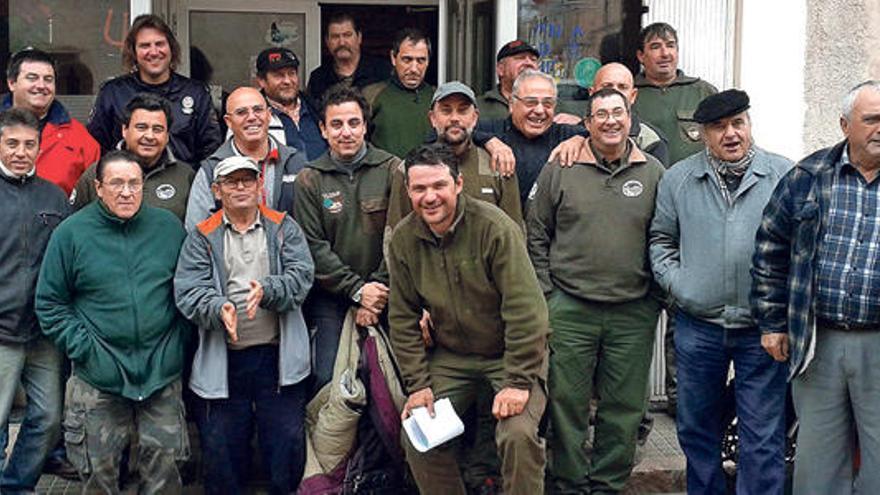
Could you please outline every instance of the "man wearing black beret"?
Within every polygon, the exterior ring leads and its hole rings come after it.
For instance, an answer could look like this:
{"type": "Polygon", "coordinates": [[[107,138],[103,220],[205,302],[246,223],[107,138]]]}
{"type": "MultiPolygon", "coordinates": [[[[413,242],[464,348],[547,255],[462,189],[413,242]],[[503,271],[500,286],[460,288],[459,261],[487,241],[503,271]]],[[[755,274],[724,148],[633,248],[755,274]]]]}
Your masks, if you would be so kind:
{"type": "Polygon", "coordinates": [[[720,462],[724,409],[721,393],[733,362],[739,437],[737,472],[737,493],[783,494],[784,484],[784,420],[786,377],[785,365],[776,361],[762,347],[765,339],[750,312],[749,297],[751,279],[749,270],[763,210],[780,179],[791,169],[793,162],[753,145],[748,94],[735,88],[703,98],[693,114],[706,150],[686,158],[668,170],[659,185],[650,236],[651,265],[657,282],[673,299],[675,306],[675,343],[678,383],[677,417],[679,442],[687,458],[687,484],[689,493],[725,494],[725,479],[720,462]]]}

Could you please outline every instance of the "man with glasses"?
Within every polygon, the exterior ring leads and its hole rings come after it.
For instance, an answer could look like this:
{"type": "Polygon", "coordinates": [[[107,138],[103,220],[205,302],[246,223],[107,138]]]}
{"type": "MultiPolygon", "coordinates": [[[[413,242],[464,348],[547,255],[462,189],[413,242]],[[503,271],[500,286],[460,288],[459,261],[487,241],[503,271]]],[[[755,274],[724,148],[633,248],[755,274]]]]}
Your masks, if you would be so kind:
{"type": "Polygon", "coordinates": [[[588,102],[587,126],[590,134],[571,167],[561,167],[556,161],[546,164],[529,198],[527,225],[529,253],[549,307],[551,332],[550,341],[549,402],[553,449],[550,476],[554,489],[561,493],[616,493],[622,491],[633,467],[638,427],[646,406],[645,395],[659,305],[651,293],[652,278],[648,261],[648,230],[654,211],[655,194],[664,168],[653,156],[643,153],[628,136],[631,126],[629,101],[620,92],[610,88],[594,91],[588,102]],[[595,383],[598,399],[591,457],[583,449],[588,437],[590,400],[595,383]]]}
{"type": "Polygon", "coordinates": [[[131,443],[138,446],[139,493],[179,493],[183,490],[177,462],[188,458],[188,443],[181,398],[181,378],[184,342],[192,330],[174,305],[173,276],[185,232],[179,221],[171,212],[143,204],[143,172],[135,157],[126,151],[114,151],[104,156],[97,165],[94,185],[98,198],[57,227],[47,248],[36,290],[35,307],[43,331],[72,362],[73,375],[67,384],[65,428],[66,453],[85,483],[84,492],[118,493],[120,462],[123,450],[131,443]]]}
{"type": "MultiPolygon", "coordinates": [[[[584,127],[554,123],[553,119],[556,111],[557,91],[555,80],[549,75],[529,69],[522,72],[517,78],[512,87],[512,97],[509,103],[510,116],[504,120],[480,121],[477,128],[495,136],[486,143],[486,149],[492,154],[495,150],[493,143],[498,139],[512,149],[516,165],[515,169],[519,185],[521,203],[525,205],[526,200],[535,181],[551,153],[558,145],[573,137],[583,134],[584,127]]],[[[574,142],[580,143],[583,139],[578,136],[574,142]]]]}
{"type": "Polygon", "coordinates": [[[189,234],[182,250],[175,278],[176,300],[181,311],[199,327],[199,346],[194,359],[189,387],[201,399],[194,408],[203,450],[205,489],[207,493],[245,493],[252,458],[251,435],[256,426],[260,450],[269,474],[272,493],[291,493],[298,486],[305,462],[304,423],[307,392],[305,382],[310,370],[308,331],[300,308],[312,284],[313,264],[304,235],[295,222],[284,213],[269,209],[260,203],[262,183],[259,166],[250,157],[234,156],[222,160],[214,169],[211,191],[221,201],[222,209],[198,224],[198,228],[189,234]]]}
{"type": "Polygon", "coordinates": [[[265,97],[256,88],[242,87],[233,91],[227,98],[225,120],[233,135],[202,163],[192,185],[187,206],[185,225],[188,232],[194,230],[196,225],[220,207],[211,190],[214,168],[223,160],[232,156],[248,156],[259,165],[263,179],[260,195],[260,203],[272,209],[293,214],[293,184],[297,175],[304,167],[306,162],[305,153],[281,143],[269,133],[270,111],[265,97]]]}

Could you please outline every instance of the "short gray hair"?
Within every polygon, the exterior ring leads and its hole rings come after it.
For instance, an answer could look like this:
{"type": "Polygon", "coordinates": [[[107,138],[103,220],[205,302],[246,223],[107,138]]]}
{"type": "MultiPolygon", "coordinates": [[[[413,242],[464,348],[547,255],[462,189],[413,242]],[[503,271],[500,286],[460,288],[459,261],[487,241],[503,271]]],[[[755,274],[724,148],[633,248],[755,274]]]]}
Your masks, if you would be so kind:
{"type": "Polygon", "coordinates": [[[515,80],[512,87],[512,94],[517,95],[519,94],[519,86],[526,80],[536,78],[544,79],[550,83],[553,89],[554,94],[558,95],[557,85],[555,79],[551,76],[545,73],[532,69],[527,69],[522,72],[519,75],[515,80]]]}
{"type": "Polygon", "coordinates": [[[880,81],[876,80],[867,80],[855,86],[847,93],[842,102],[841,112],[841,116],[849,122],[851,119],[855,101],[861,91],[866,88],[869,88],[876,92],[880,93],[880,81]]]}

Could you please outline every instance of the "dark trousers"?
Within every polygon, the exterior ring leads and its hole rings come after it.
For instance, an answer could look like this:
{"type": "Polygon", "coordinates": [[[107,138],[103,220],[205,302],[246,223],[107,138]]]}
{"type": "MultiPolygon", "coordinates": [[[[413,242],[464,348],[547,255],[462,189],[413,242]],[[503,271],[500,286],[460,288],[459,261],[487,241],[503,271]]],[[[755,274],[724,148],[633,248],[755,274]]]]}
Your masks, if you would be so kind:
{"type": "Polygon", "coordinates": [[[721,449],[724,409],[723,393],[731,360],[734,367],[734,383],[738,433],[737,494],[781,495],[784,489],[785,473],[784,461],[785,431],[786,364],[777,362],[761,347],[761,332],[755,327],[726,330],[722,327],[697,319],[679,310],[676,315],[675,347],[678,363],[678,392],[677,425],[679,442],[687,458],[687,486],[689,494],[726,494],[726,487],[721,465],[721,449]]]}
{"type": "Polygon", "coordinates": [[[199,430],[204,464],[205,494],[242,494],[249,478],[252,455],[251,442],[255,427],[262,461],[268,472],[271,494],[286,494],[296,489],[302,476],[305,460],[305,446],[304,427],[306,392],[305,382],[279,387],[278,346],[266,345],[228,352],[228,372],[229,394],[228,399],[200,400],[195,415],[199,430]]]}
{"type": "Polygon", "coordinates": [[[350,302],[320,290],[313,290],[306,302],[304,309],[311,335],[312,369],[312,384],[309,396],[313,397],[332,379],[334,366],[342,329],[347,313],[351,306],[350,302]]]}

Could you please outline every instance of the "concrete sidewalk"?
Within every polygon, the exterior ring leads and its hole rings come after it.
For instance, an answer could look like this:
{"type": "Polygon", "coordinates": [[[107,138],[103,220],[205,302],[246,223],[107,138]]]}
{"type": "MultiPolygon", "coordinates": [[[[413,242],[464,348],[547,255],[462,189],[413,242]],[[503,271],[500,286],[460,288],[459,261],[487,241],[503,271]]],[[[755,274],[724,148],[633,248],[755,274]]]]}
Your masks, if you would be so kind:
{"type": "MultiPolygon", "coordinates": [[[[685,492],[685,459],[678,444],[674,420],[668,415],[658,412],[653,414],[654,427],[645,445],[639,448],[637,455],[638,463],[627,487],[624,492],[625,495],[645,494],[668,494],[685,492]]],[[[82,490],[81,484],[46,474],[40,480],[36,490],[38,494],[80,494],[82,490]]],[[[187,486],[184,493],[189,494],[203,494],[202,486],[196,484],[187,486]]],[[[13,423],[10,427],[10,444],[14,443],[18,430],[18,425],[13,423]]],[[[252,493],[256,494],[267,493],[255,488],[252,493]]]]}

